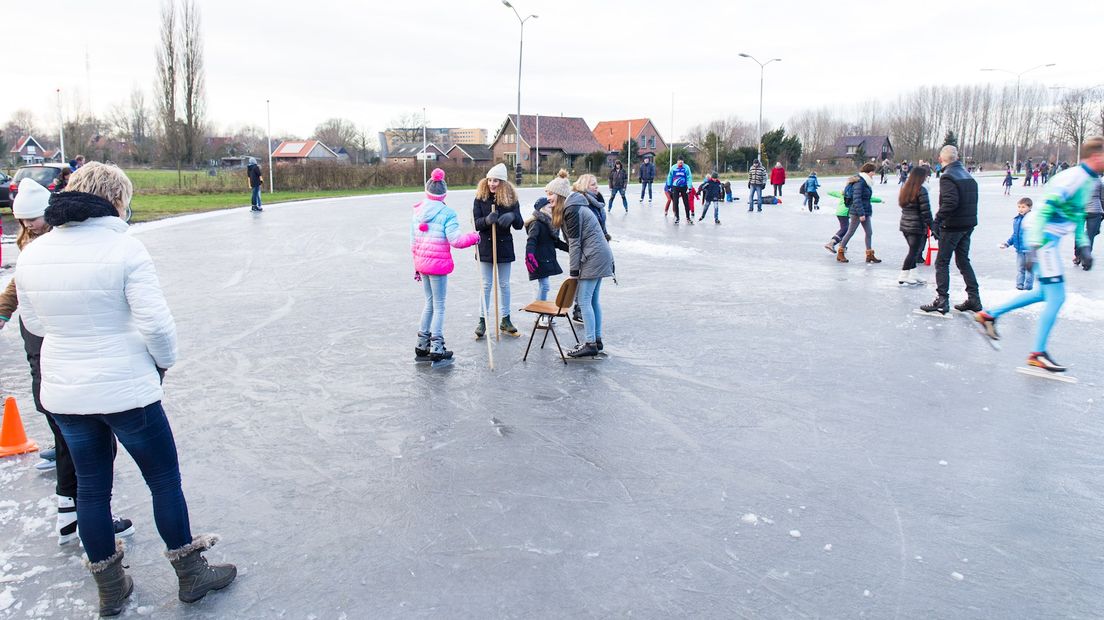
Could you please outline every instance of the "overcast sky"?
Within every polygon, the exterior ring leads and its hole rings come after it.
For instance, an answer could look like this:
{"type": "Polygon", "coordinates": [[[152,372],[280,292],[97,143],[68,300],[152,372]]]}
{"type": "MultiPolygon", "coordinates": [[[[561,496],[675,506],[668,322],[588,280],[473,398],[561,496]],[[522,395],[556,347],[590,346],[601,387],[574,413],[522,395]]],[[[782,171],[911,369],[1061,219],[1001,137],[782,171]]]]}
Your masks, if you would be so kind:
{"type": "MultiPolygon", "coordinates": [[[[783,58],[767,68],[763,116],[778,124],[803,107],[854,105],[871,98],[887,101],[919,85],[1014,81],[1012,75],[979,72],[989,66],[1021,71],[1041,63],[1059,63],[1023,78],[1051,85],[1090,86],[1104,81],[1103,3],[1099,0],[927,2],[826,2],[819,0],[744,2],[709,0],[515,0],[519,12],[541,16],[526,23],[521,112],[584,117],[592,127],[599,121],[650,116],[666,138],[671,130],[671,93],[675,92],[674,127],[678,135],[694,124],[733,114],[754,121],[758,112],[759,66],[736,55],[743,50],[761,59],[783,58]]],[[[222,131],[244,124],[265,125],[265,99],[272,99],[272,132],[307,137],[323,119],[340,116],[378,131],[399,115],[427,108],[430,125],[495,128],[517,105],[518,18],[498,0],[339,1],[335,0],[200,0],[205,39],[208,118],[222,131]]],[[[154,0],[66,0],[52,3],[50,12],[27,0],[4,0],[0,8],[6,54],[0,123],[21,107],[33,110],[43,128],[56,126],[56,89],[61,88],[67,109],[89,98],[98,115],[125,98],[134,86],[152,92],[160,3],[154,0]]]]}

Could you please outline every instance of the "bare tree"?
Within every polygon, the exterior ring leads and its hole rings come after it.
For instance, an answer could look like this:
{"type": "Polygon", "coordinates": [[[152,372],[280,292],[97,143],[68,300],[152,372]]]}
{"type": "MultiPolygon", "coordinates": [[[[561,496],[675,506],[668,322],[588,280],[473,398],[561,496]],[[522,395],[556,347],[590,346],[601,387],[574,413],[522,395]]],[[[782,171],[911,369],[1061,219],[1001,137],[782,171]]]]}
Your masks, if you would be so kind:
{"type": "Polygon", "coordinates": [[[354,163],[370,163],[377,155],[377,150],[378,146],[374,134],[368,126],[362,126],[357,130],[352,144],[354,148],[354,163]]]}
{"type": "Polygon", "coordinates": [[[180,55],[179,64],[181,71],[184,112],[183,135],[183,155],[186,162],[196,163],[201,153],[201,145],[205,112],[205,74],[201,17],[195,0],[183,0],[180,10],[181,16],[180,27],[180,55]]]}
{"type": "Polygon", "coordinates": [[[163,157],[175,164],[178,170],[178,184],[181,180],[179,173],[182,158],[179,123],[177,116],[178,68],[178,40],[176,7],[173,0],[165,0],[162,4],[158,47],[156,51],[157,77],[156,87],[158,118],[161,136],[161,148],[163,157]]]}
{"type": "Polygon", "coordinates": [[[1060,100],[1055,115],[1055,121],[1060,137],[1078,149],[1087,136],[1094,117],[1093,92],[1088,89],[1074,89],[1065,93],[1060,100]]]}
{"type": "Polygon", "coordinates": [[[341,118],[331,118],[324,121],[317,126],[314,131],[314,138],[319,140],[331,148],[344,147],[354,147],[358,132],[356,126],[352,121],[341,118]]]}
{"type": "Polygon", "coordinates": [[[419,112],[409,112],[400,115],[392,120],[387,131],[395,136],[396,143],[406,143],[421,142],[422,138],[423,115],[419,112]]]}
{"type": "Polygon", "coordinates": [[[107,125],[109,133],[114,137],[128,144],[130,157],[134,162],[143,163],[148,163],[152,157],[153,151],[152,146],[153,120],[151,112],[146,103],[145,94],[142,89],[135,87],[127,100],[113,105],[107,117],[107,125]]]}

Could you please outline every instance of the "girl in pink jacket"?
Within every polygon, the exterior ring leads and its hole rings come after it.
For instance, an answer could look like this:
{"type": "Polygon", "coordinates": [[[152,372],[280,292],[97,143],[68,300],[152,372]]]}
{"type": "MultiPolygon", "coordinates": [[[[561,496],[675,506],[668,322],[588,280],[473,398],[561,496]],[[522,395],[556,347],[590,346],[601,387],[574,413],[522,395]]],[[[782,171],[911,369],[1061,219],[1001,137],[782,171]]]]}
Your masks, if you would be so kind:
{"type": "Polygon", "coordinates": [[[447,288],[447,276],[455,269],[450,248],[467,248],[479,242],[479,235],[475,232],[460,234],[456,212],[444,203],[447,192],[444,171],[438,168],[433,170],[431,178],[426,185],[426,199],[414,205],[411,229],[411,247],[415,270],[415,280],[422,282],[426,299],[415,349],[415,360],[421,362],[430,361],[435,362],[451,359],[453,354],[444,347],[443,326],[447,288]]]}

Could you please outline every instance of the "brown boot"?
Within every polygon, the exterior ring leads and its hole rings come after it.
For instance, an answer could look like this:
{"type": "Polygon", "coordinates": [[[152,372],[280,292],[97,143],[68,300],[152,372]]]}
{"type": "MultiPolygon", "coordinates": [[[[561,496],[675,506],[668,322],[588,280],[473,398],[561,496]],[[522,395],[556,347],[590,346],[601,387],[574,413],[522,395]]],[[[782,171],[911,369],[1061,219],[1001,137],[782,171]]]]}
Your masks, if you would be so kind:
{"type": "Polygon", "coordinates": [[[882,261],[876,257],[873,250],[866,250],[866,256],[865,261],[868,263],[881,263],[882,261]]]}
{"type": "Polygon", "coordinates": [[[836,257],[837,262],[844,263],[848,263],[849,261],[845,256],[845,250],[844,246],[840,245],[837,250],[836,257]]]}

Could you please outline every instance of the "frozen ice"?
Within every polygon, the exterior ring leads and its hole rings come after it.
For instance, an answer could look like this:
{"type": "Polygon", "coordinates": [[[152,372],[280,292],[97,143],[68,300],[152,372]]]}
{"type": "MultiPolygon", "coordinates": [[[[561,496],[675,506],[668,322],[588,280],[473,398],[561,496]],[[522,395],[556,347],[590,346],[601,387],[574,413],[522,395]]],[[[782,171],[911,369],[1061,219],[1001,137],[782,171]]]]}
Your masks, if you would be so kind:
{"type": "MultiPolygon", "coordinates": [[[[1051,337],[1050,354],[1079,373],[1080,385],[1041,382],[1015,373],[1032,345],[1037,311],[1001,317],[1002,351],[993,351],[961,315],[935,322],[911,313],[935,294],[931,267],[920,266],[928,286],[902,289],[895,284],[905,244],[897,229],[896,184],[874,187],[887,202],[874,206],[874,243],[882,265],[854,261],[841,266],[821,246],[837,228],[832,199],[811,215],[790,202],[749,215],[743,203],[722,205],[722,226],[673,227],[657,201],[608,216],[619,281],[602,284],[606,362],[564,366],[552,341],[521,359],[534,319],[519,310],[534,297],[523,265],[513,265],[511,313],[524,337],[491,342],[496,371],[487,369],[487,343],[473,340],[480,295],[474,250],[456,251],[444,335],[458,362],[445,372],[414,365],[412,348],[424,299],[409,256],[410,194],[274,205],[256,216],[244,209],[133,228],[152,253],[179,331],[181,362],[167,374],[165,403],[177,440],[193,533],[217,531],[223,540],[209,555],[244,568],[238,582],[192,607],[178,603],[141,476],[125,451],[117,458],[113,510],[136,523],[126,553],[137,588],[127,614],[171,619],[223,618],[564,617],[965,617],[1092,617],[1104,608],[1104,535],[1095,524],[1104,507],[1099,457],[1104,425],[1089,400],[1098,397],[1104,306],[1101,271],[1067,270],[1069,300],[1051,337]],[[764,515],[832,542],[820,548],[777,535],[764,515]],[[970,558],[971,587],[947,589],[945,569],[970,558]]],[[[36,454],[0,459],[0,565],[4,578],[47,567],[50,571],[0,584],[0,619],[44,608],[59,618],[92,616],[96,593],[75,545],[59,547],[52,532],[54,473],[33,470],[36,454]]],[[[994,247],[1009,236],[1018,195],[1041,196],[1034,187],[1001,197],[1000,177],[981,177],[983,200],[972,251],[986,305],[1014,296],[1015,256],[994,247]]],[[[17,396],[29,436],[48,447],[50,431],[31,403],[29,376],[18,328],[0,329],[0,392],[17,396]]],[[[469,231],[472,191],[453,191],[447,199],[469,231]]],[[[557,321],[560,343],[574,344],[570,327],[557,321]]],[[[952,266],[952,303],[965,298],[952,266]]],[[[526,210],[541,192],[521,190],[526,210]]]]}

